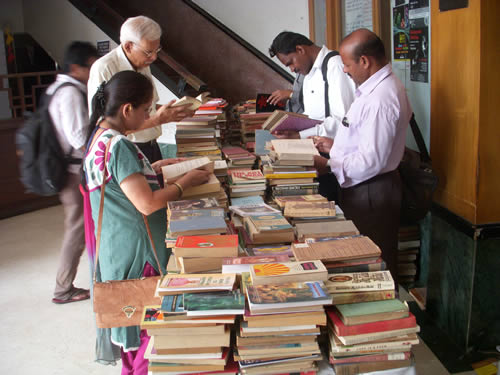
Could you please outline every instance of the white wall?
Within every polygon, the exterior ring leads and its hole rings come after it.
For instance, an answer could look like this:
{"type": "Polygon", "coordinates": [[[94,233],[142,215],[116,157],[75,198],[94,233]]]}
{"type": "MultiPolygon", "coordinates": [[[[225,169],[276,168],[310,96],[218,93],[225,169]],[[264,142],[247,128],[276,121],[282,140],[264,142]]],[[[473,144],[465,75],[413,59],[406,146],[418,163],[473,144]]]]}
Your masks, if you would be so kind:
{"type": "MultiPolygon", "coordinates": [[[[194,2],[230,29],[267,56],[268,56],[268,50],[275,36],[282,31],[293,31],[304,35],[309,36],[308,0],[303,0],[194,0],[194,2]]],[[[277,58],[273,59],[283,67],[279,62],[277,58]]]]}

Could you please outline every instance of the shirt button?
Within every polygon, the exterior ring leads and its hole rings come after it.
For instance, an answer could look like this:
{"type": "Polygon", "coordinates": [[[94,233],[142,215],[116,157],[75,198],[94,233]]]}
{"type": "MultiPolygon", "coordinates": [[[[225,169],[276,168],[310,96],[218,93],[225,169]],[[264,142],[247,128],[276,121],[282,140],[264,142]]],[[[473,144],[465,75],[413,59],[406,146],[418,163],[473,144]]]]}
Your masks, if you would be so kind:
{"type": "Polygon", "coordinates": [[[311,93],[314,93],[314,90],[312,90],[311,93]]]}

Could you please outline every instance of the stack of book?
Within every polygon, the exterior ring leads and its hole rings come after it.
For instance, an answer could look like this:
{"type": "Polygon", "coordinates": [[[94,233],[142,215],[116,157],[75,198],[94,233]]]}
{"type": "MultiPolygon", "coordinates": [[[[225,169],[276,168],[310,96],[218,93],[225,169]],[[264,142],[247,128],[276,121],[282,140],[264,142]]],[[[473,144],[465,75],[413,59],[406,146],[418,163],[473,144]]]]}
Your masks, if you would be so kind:
{"type": "Polygon", "coordinates": [[[284,215],[290,222],[293,226],[299,223],[329,223],[337,220],[335,202],[331,201],[323,202],[320,201],[312,202],[289,201],[285,203],[284,215]]]}
{"type": "Polygon", "coordinates": [[[221,133],[216,130],[217,120],[217,116],[201,116],[199,117],[186,118],[176,124],[176,133],[177,155],[180,157],[185,157],[206,156],[213,160],[220,160],[221,156],[220,145],[218,140],[218,136],[221,133]]]}
{"type": "Polygon", "coordinates": [[[319,261],[308,264],[296,262],[251,265],[250,273],[242,273],[242,288],[247,296],[248,308],[243,316],[236,338],[235,359],[239,364],[241,374],[273,374],[317,372],[316,362],[321,359],[321,352],[317,340],[320,334],[320,326],[326,326],[326,318],[323,306],[329,304],[331,300],[322,281],[326,274],[326,270],[319,261]],[[289,280],[314,280],[291,282],[289,280]]]}
{"type": "MultiPolygon", "coordinates": [[[[292,250],[296,259],[300,261],[305,260],[314,260],[319,259],[324,263],[330,273],[335,274],[347,272],[358,272],[385,269],[385,263],[381,258],[381,250],[371,239],[365,236],[348,236],[346,237],[314,239],[310,238],[306,243],[296,243],[292,244],[292,250]]],[[[329,286],[327,281],[327,287],[329,286]]]]}
{"type": "Polygon", "coordinates": [[[159,281],[156,293],[162,297],[162,306],[147,306],[141,324],[141,328],[146,330],[151,338],[144,355],[149,361],[148,370],[152,373],[172,374],[185,373],[237,373],[237,368],[231,358],[230,348],[231,344],[231,327],[234,323],[236,315],[243,315],[245,304],[244,295],[238,290],[234,290],[236,274],[202,274],[196,275],[186,274],[184,275],[167,275],[159,281]]]}
{"type": "Polygon", "coordinates": [[[216,199],[202,198],[201,199],[169,202],[167,208],[167,226],[166,241],[167,247],[173,247],[179,236],[205,235],[220,234],[224,234],[228,233],[228,228],[225,219],[226,217],[225,210],[219,206],[219,202],[216,199]]]}
{"type": "Polygon", "coordinates": [[[261,113],[242,113],[239,115],[241,126],[241,132],[242,146],[251,152],[255,151],[255,130],[262,129],[262,125],[271,114],[272,113],[263,112],[261,113]]]}
{"type": "Polygon", "coordinates": [[[418,268],[418,261],[421,243],[420,238],[420,228],[418,224],[412,225],[402,226],[399,228],[398,239],[398,279],[400,283],[404,283],[406,284],[414,282],[416,279],[418,268]]]}
{"type": "Polygon", "coordinates": [[[224,156],[228,162],[228,168],[231,169],[252,168],[254,164],[256,159],[255,155],[244,149],[240,147],[234,146],[227,146],[222,148],[222,153],[223,151],[224,156]]]}
{"type": "Polygon", "coordinates": [[[420,329],[407,305],[395,298],[394,282],[388,270],[378,272],[348,273],[329,275],[329,290],[332,294],[335,307],[328,309],[329,326],[330,363],[334,365],[336,374],[352,374],[384,370],[402,367],[411,366],[411,346],[419,342],[417,335],[420,329]]]}
{"type": "Polygon", "coordinates": [[[294,241],[294,232],[293,228],[287,220],[279,213],[269,213],[269,214],[254,216],[247,216],[243,218],[244,229],[240,231],[245,240],[245,248],[247,245],[260,244],[290,243],[294,241]]]}
{"type": "Polygon", "coordinates": [[[238,235],[200,235],[198,236],[179,236],[172,250],[172,254],[176,262],[176,266],[180,269],[181,273],[195,273],[218,272],[222,271],[223,260],[227,257],[234,257],[238,256],[238,235]]]}
{"type": "Polygon", "coordinates": [[[228,172],[229,176],[229,195],[231,198],[235,197],[262,196],[265,194],[266,186],[266,179],[260,170],[242,169],[233,169],[228,172]]]}
{"type": "Polygon", "coordinates": [[[269,200],[271,200],[276,197],[290,195],[306,195],[318,193],[318,183],[314,181],[318,173],[313,169],[315,155],[319,155],[311,139],[291,139],[287,140],[281,139],[274,139],[270,141],[272,148],[268,155],[262,156],[262,167],[270,188],[269,200]]]}

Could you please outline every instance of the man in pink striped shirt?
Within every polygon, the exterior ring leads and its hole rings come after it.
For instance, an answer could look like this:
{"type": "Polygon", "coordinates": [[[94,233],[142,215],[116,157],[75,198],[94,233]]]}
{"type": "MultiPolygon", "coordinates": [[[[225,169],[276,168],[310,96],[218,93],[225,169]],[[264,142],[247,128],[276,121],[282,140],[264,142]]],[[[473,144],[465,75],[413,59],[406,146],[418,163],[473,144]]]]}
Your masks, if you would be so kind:
{"type": "Polygon", "coordinates": [[[362,234],[369,236],[381,248],[383,259],[397,282],[397,240],[401,201],[401,182],[397,168],[403,156],[407,128],[412,112],[403,84],[394,74],[386,58],[383,43],[377,35],[366,29],[359,29],[347,36],[341,43],[340,53],[344,66],[344,70],[356,83],[355,99],[340,126],[330,151],[330,160],[320,157],[316,158],[315,165],[320,171],[327,172],[329,167],[336,176],[341,187],[340,204],[347,218],[352,219],[362,234]]]}

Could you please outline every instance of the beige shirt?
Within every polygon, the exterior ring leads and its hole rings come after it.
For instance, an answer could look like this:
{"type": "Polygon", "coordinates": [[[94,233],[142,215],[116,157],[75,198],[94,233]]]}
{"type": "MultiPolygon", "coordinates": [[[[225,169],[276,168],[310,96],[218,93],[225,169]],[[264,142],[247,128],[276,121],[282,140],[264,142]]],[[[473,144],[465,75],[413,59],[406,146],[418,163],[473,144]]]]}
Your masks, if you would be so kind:
{"type": "MultiPolygon", "coordinates": [[[[126,56],[120,44],[119,46],[114,49],[104,56],[100,58],[92,65],[88,82],[88,90],[89,116],[91,116],[92,110],[91,105],[92,99],[96,92],[100,84],[104,81],[109,81],[113,75],[121,71],[131,70],[134,71],[134,68],[126,56]]],[[[158,138],[161,134],[161,125],[156,127],[136,132],[126,137],[133,142],[147,142],[158,138]]],[[[152,117],[156,112],[156,103],[160,100],[155,87],[150,68],[148,67],[137,70],[138,73],[142,74],[150,79],[153,85],[153,95],[152,108],[150,113],[152,117]]]]}

